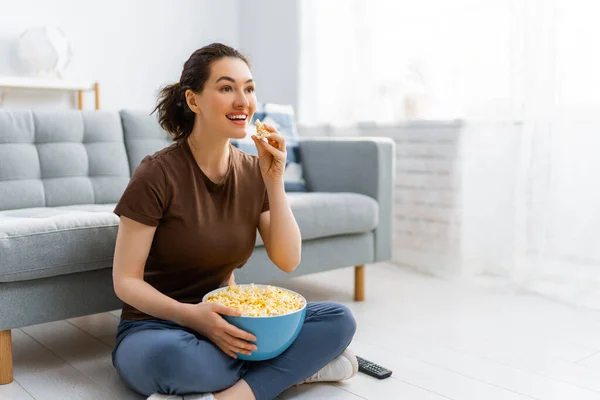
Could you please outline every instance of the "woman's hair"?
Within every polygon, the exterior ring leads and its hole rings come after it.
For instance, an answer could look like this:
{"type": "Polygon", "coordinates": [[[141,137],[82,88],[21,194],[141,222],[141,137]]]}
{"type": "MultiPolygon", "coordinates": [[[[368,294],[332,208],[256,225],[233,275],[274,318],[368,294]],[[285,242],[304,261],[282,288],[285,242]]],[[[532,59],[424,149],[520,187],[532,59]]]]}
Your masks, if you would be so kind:
{"type": "Polygon", "coordinates": [[[179,141],[188,137],[192,130],[195,119],[195,113],[188,107],[184,92],[189,89],[197,93],[201,93],[210,75],[211,67],[214,62],[226,57],[233,57],[241,59],[250,67],[249,61],[241,53],[229,46],[219,43],[214,43],[196,50],[185,63],[179,82],[163,87],[160,91],[158,98],[158,104],[152,113],[158,111],[158,120],[163,129],[170,133],[174,141],[179,141]]]}

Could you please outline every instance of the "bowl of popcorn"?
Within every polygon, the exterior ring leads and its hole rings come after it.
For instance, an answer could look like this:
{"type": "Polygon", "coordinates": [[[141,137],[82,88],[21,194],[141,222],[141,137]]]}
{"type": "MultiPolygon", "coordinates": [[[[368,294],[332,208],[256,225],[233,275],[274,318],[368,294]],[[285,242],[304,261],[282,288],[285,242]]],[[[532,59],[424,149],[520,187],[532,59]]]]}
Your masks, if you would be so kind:
{"type": "Polygon", "coordinates": [[[297,337],[303,325],[306,312],[306,299],[299,294],[290,290],[270,285],[249,284],[245,285],[237,285],[219,288],[207,293],[201,301],[208,302],[214,302],[240,311],[243,316],[235,317],[222,315],[225,320],[235,326],[255,336],[257,349],[249,355],[237,353],[238,360],[261,361],[276,357],[288,349],[297,337]]]}

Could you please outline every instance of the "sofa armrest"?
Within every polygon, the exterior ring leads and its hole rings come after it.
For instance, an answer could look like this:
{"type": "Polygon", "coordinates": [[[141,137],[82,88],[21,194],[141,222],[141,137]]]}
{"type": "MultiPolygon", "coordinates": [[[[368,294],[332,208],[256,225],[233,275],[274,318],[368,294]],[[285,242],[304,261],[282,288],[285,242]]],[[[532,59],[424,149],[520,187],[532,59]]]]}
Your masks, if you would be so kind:
{"type": "Polygon", "coordinates": [[[374,232],[375,238],[375,261],[386,261],[392,259],[393,227],[393,190],[395,171],[395,142],[389,138],[343,138],[320,137],[316,138],[301,138],[299,145],[304,177],[307,186],[307,190],[315,192],[349,192],[363,194],[371,197],[377,201],[379,205],[378,225],[374,232]]]}

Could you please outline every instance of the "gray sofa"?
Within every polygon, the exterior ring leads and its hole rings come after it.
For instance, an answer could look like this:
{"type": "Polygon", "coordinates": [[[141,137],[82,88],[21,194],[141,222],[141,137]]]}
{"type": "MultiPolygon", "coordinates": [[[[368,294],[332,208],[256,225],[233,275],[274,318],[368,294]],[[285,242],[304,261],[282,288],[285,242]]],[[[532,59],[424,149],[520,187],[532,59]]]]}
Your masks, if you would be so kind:
{"type": "MultiPolygon", "coordinates": [[[[0,384],[12,382],[11,329],[118,309],[122,305],[113,290],[111,270],[119,218],[112,211],[132,173],[143,157],[170,144],[165,133],[148,113],[126,110],[119,112],[54,110],[38,111],[0,110],[0,384]]],[[[256,250],[244,268],[236,271],[237,283],[264,282],[347,266],[355,266],[355,300],[362,300],[364,295],[364,265],[390,259],[392,248],[392,194],[394,163],[394,142],[383,138],[303,138],[299,143],[308,193],[288,193],[293,212],[298,222],[303,240],[301,265],[291,274],[285,274],[271,263],[258,236],[256,250]]]]}

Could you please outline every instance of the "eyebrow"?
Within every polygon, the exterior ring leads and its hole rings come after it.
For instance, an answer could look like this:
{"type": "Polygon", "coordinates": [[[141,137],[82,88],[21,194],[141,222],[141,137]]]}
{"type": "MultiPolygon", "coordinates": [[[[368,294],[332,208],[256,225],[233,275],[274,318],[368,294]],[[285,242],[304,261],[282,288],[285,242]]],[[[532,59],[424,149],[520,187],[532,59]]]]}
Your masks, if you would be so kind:
{"type": "MultiPolygon", "coordinates": [[[[229,82],[236,83],[236,81],[232,78],[227,76],[223,76],[218,79],[217,79],[216,83],[217,83],[222,80],[231,81],[229,82]]],[[[253,79],[249,79],[244,83],[248,83],[253,82],[253,79]]]]}

